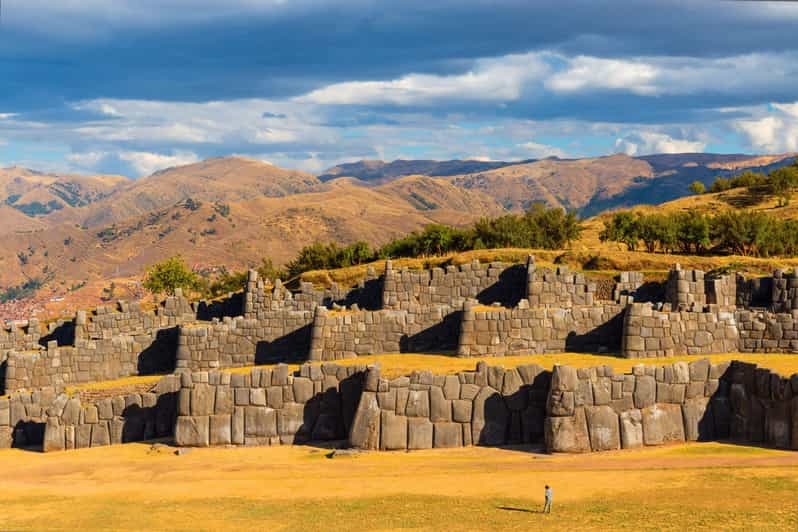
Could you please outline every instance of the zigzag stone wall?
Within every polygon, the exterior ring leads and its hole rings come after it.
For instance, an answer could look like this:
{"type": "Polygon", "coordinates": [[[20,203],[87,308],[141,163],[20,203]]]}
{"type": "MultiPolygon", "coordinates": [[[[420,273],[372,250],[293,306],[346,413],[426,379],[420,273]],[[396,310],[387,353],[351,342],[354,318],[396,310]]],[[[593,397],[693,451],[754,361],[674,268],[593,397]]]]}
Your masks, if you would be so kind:
{"type": "Polygon", "coordinates": [[[290,374],[287,365],[278,365],[272,368],[253,368],[249,373],[198,372],[182,374],[178,403],[178,414],[174,434],[177,445],[202,447],[222,445],[272,445],[345,439],[351,425],[360,397],[365,368],[356,366],[344,367],[331,364],[302,366],[298,374],[290,374]]]}
{"type": "Polygon", "coordinates": [[[378,367],[369,367],[360,401],[349,435],[350,444],[355,448],[371,450],[397,450],[459,447],[473,445],[501,445],[509,443],[529,443],[541,441],[549,374],[536,364],[506,370],[479,363],[474,372],[461,372],[455,375],[434,375],[429,371],[415,372],[409,376],[389,380],[382,378],[378,367]]]}
{"type": "Polygon", "coordinates": [[[668,366],[635,366],[631,374],[614,375],[609,368],[576,369],[565,366],[554,366],[545,424],[546,447],[551,452],[591,452],[699,440],[732,439],[736,441],[762,443],[779,448],[798,449],[798,410],[798,374],[788,379],[754,365],[738,362],[711,364],[706,358],[689,363],[678,362],[668,366]]]}

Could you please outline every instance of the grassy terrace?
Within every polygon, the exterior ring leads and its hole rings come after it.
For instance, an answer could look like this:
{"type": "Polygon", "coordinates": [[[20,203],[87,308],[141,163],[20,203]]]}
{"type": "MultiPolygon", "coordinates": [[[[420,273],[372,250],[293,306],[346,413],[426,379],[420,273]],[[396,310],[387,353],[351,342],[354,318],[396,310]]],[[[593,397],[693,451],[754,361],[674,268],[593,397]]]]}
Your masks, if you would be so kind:
{"type": "MultiPolygon", "coordinates": [[[[679,361],[689,362],[704,357],[696,356],[684,356],[656,359],[626,359],[610,355],[565,353],[542,355],[460,358],[450,355],[438,354],[402,353],[365,356],[334,362],[341,365],[380,364],[383,376],[391,378],[408,374],[417,370],[430,370],[439,374],[448,374],[474,369],[478,361],[484,361],[491,365],[500,365],[508,368],[526,364],[538,364],[549,370],[556,364],[570,365],[574,367],[588,367],[600,365],[609,365],[618,373],[628,373],[635,364],[664,365],[679,361]]],[[[707,356],[714,363],[731,360],[744,360],[773,370],[784,376],[789,376],[798,372],[798,355],[790,354],[760,354],[728,353],[707,356]]],[[[150,376],[137,376],[108,381],[70,386],[66,392],[72,395],[82,392],[99,392],[120,389],[138,389],[155,383],[161,378],[160,374],[150,376]]],[[[222,370],[237,373],[248,373],[252,367],[242,367],[222,370]]],[[[300,364],[288,364],[292,370],[299,370],[300,364]]]]}
{"type": "Polygon", "coordinates": [[[541,454],[527,447],[454,449],[388,453],[372,453],[328,459],[328,449],[305,446],[288,447],[196,449],[184,456],[175,456],[170,448],[152,449],[149,444],[132,444],[47,454],[14,450],[0,451],[1,485],[4,495],[0,527],[7,530],[223,530],[268,529],[291,531],[353,530],[796,530],[798,523],[798,453],[715,443],[703,443],[661,448],[567,456],[541,454]],[[545,483],[554,487],[554,514],[539,513],[545,483]]]}

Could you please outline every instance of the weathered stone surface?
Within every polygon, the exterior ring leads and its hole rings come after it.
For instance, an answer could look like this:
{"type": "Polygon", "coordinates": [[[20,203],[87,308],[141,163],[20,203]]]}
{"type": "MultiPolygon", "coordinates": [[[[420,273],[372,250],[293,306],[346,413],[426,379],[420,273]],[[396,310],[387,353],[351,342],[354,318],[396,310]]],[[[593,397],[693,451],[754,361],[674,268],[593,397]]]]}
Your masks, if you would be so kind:
{"type": "MultiPolygon", "coordinates": [[[[307,431],[309,428],[303,427],[304,419],[304,405],[296,403],[284,403],[282,408],[277,411],[277,429],[281,438],[284,436],[294,436],[301,432],[303,428],[307,431]]],[[[300,436],[307,436],[301,433],[300,436]]]]}
{"type": "Polygon", "coordinates": [[[245,441],[245,407],[235,407],[232,417],[231,430],[231,442],[235,445],[243,445],[245,441]]]}
{"type": "MultiPolygon", "coordinates": [[[[791,448],[791,426],[790,403],[785,401],[775,401],[766,408],[765,419],[765,440],[767,444],[778,448],[787,449],[791,448]]],[[[793,412],[793,416],[797,415],[793,412]]]]}
{"type": "Polygon", "coordinates": [[[550,416],[572,416],[575,408],[575,393],[570,391],[560,391],[552,389],[549,395],[547,403],[547,410],[550,416]]]}
{"type": "Polygon", "coordinates": [[[234,403],[233,392],[231,388],[227,386],[222,385],[217,387],[216,385],[214,411],[218,415],[230,415],[233,413],[234,403]]]}
{"type": "Polygon", "coordinates": [[[592,388],[593,404],[597,406],[609,405],[611,400],[611,383],[609,379],[605,378],[602,378],[592,382],[592,388]]]}
{"type": "Polygon", "coordinates": [[[636,377],[636,384],[633,396],[636,409],[642,409],[654,405],[656,398],[656,382],[654,378],[646,375],[636,377]]]}
{"type": "Polygon", "coordinates": [[[434,423],[434,448],[449,448],[462,447],[462,429],[460,423],[442,422],[434,423]]]}
{"type": "Polygon", "coordinates": [[[508,411],[501,396],[495,389],[488,387],[483,387],[473,401],[472,420],[472,444],[492,446],[504,444],[507,440],[507,432],[509,417],[508,411]]]}
{"type": "Polygon", "coordinates": [[[201,447],[205,447],[209,446],[209,416],[179,416],[175,428],[175,442],[178,446],[201,447]]]}
{"type": "Polygon", "coordinates": [[[684,433],[686,441],[707,441],[715,438],[715,425],[711,409],[708,408],[709,402],[709,398],[698,398],[688,399],[682,406],[682,412],[684,424],[684,433]]]}
{"type": "Polygon", "coordinates": [[[620,448],[620,433],[618,415],[608,406],[585,407],[591,447],[593,451],[615,450],[620,448]]]}
{"type": "Polygon", "coordinates": [[[380,449],[385,450],[402,450],[407,448],[408,438],[408,418],[405,416],[399,416],[391,411],[381,411],[381,418],[380,441],[380,449]]]}
{"type": "Polygon", "coordinates": [[[576,453],[585,452],[589,452],[591,448],[585,413],[583,408],[576,408],[574,416],[560,417],[547,417],[544,423],[544,433],[546,448],[552,452],[576,453]]]}
{"type": "Polygon", "coordinates": [[[356,448],[368,450],[375,450],[380,448],[380,427],[381,423],[379,406],[377,401],[376,392],[365,391],[361,395],[361,402],[354,418],[350,432],[349,439],[351,445],[356,448]]]}
{"type": "Polygon", "coordinates": [[[642,409],[643,435],[643,440],[646,445],[660,445],[666,443],[679,442],[683,442],[685,438],[681,406],[679,405],[663,404],[665,405],[655,405],[642,409]]]}
{"type": "Polygon", "coordinates": [[[91,439],[92,425],[86,424],[75,426],[75,442],[74,444],[76,449],[88,448],[90,447],[91,439]]]}
{"type": "Polygon", "coordinates": [[[453,419],[455,422],[464,423],[470,423],[472,418],[472,409],[473,403],[469,400],[454,400],[452,403],[453,419]]]}
{"type": "MultiPolygon", "coordinates": [[[[57,418],[48,418],[45,427],[43,446],[43,451],[45,452],[60,451],[65,449],[65,437],[64,426],[59,424],[57,418]]],[[[10,444],[6,447],[2,441],[0,441],[0,448],[7,448],[11,446],[10,444]]],[[[0,435],[0,440],[3,440],[1,433],[0,435]]]]}
{"type": "Polygon", "coordinates": [[[703,382],[707,380],[709,375],[710,367],[711,365],[709,359],[702,359],[690,362],[689,367],[690,380],[703,382]]]}
{"type": "Polygon", "coordinates": [[[551,389],[559,391],[574,391],[578,384],[578,379],[576,369],[569,366],[555,365],[552,373],[551,384],[551,389]]]}
{"type": "Polygon", "coordinates": [[[228,445],[232,443],[232,435],[231,431],[232,423],[232,416],[228,414],[210,416],[209,435],[209,442],[211,446],[215,446],[228,445]]]}
{"type": "Polygon", "coordinates": [[[293,388],[294,400],[298,403],[305,403],[313,397],[313,382],[309,378],[299,377],[295,377],[292,384],[293,388]]]}
{"type": "Polygon", "coordinates": [[[460,381],[456,375],[446,375],[443,388],[444,397],[449,400],[458,399],[460,398],[460,381]]]}
{"type": "Polygon", "coordinates": [[[91,447],[97,447],[110,445],[111,442],[109,430],[107,422],[103,421],[92,426],[91,439],[91,447]]]}
{"type": "Polygon", "coordinates": [[[215,388],[207,384],[200,383],[194,385],[194,387],[191,391],[191,416],[205,416],[213,414],[214,412],[215,388]]]}
{"type": "Polygon", "coordinates": [[[451,400],[445,399],[442,388],[434,386],[429,389],[430,403],[430,418],[432,422],[447,422],[452,420],[452,413],[451,400]]]}
{"type": "Polygon", "coordinates": [[[426,390],[410,390],[408,396],[405,412],[408,417],[430,417],[429,392],[426,390]]]}
{"type": "Polygon", "coordinates": [[[433,425],[428,419],[424,418],[413,417],[408,419],[408,449],[414,450],[421,449],[430,449],[433,445],[433,425]]]}
{"type": "Polygon", "coordinates": [[[620,420],[621,442],[623,448],[637,448],[643,446],[643,436],[642,415],[641,410],[633,409],[620,413],[620,420]]]}

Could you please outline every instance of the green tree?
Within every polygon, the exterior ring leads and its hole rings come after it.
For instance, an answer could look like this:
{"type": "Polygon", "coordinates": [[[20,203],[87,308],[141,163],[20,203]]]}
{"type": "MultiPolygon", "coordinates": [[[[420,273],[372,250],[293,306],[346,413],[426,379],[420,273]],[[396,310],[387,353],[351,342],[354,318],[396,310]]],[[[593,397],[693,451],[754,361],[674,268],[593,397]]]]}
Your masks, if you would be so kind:
{"type": "Polygon", "coordinates": [[[608,225],[605,224],[605,228],[601,232],[599,236],[600,240],[624,243],[630,251],[635,251],[637,244],[640,239],[640,235],[639,218],[634,215],[631,211],[622,211],[613,215],[612,219],[608,225]]]}
{"type": "Polygon", "coordinates": [[[155,264],[148,268],[146,276],[143,284],[144,288],[155,294],[165,293],[169,295],[173,295],[176,288],[191,289],[195,289],[199,283],[199,279],[197,275],[187,267],[182,257],[175,256],[155,264]]]}
{"type": "Polygon", "coordinates": [[[691,193],[698,195],[704,194],[706,191],[705,185],[699,181],[695,181],[690,184],[688,188],[691,193]]]}

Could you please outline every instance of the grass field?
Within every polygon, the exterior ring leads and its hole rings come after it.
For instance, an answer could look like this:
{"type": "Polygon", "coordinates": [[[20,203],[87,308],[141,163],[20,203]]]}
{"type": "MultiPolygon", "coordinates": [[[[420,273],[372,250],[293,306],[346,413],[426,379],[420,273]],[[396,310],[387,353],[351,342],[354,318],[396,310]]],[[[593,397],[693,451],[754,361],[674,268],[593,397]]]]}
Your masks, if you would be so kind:
{"type": "Polygon", "coordinates": [[[154,452],[146,443],[46,454],[14,450],[0,451],[3,499],[2,530],[143,530],[228,530],[259,529],[286,530],[610,530],[795,530],[798,526],[798,453],[714,443],[577,456],[550,456],[525,448],[472,448],[394,453],[372,453],[328,459],[328,449],[303,447],[197,449],[177,457],[168,446],[154,452]],[[554,513],[541,515],[543,486],[548,483],[554,488],[554,513]]]}

